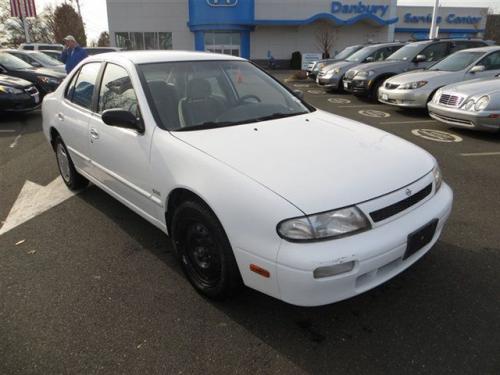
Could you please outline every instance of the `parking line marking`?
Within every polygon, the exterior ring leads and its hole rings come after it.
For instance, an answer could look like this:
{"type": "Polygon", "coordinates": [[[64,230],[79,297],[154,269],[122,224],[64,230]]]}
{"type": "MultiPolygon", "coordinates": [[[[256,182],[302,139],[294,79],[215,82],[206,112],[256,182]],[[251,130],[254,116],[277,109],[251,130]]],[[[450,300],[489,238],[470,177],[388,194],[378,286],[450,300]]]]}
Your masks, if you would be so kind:
{"type": "Polygon", "coordinates": [[[353,105],[341,106],[336,107],[338,108],[355,108],[371,106],[382,106],[379,104],[365,104],[363,105],[353,105]]]}
{"type": "Polygon", "coordinates": [[[17,144],[19,140],[22,135],[23,134],[19,134],[19,136],[18,134],[12,143],[11,143],[9,147],[12,148],[14,148],[17,144]]]}
{"type": "Polygon", "coordinates": [[[434,120],[413,120],[411,121],[396,121],[382,122],[379,124],[407,124],[420,123],[424,123],[437,122],[434,120]]]}
{"type": "Polygon", "coordinates": [[[17,130],[7,129],[0,129],[0,133],[11,133],[16,131],[17,130]]]}
{"type": "Polygon", "coordinates": [[[500,152],[485,152],[481,153],[461,153],[460,155],[465,157],[472,156],[491,156],[500,155],[500,152]]]}

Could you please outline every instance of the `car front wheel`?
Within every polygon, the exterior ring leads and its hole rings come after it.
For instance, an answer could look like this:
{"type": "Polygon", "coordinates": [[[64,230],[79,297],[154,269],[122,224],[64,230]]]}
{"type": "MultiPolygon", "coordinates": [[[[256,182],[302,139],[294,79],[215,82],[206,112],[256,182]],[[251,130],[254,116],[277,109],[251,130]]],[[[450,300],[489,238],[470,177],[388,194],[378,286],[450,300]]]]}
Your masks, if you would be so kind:
{"type": "Polygon", "coordinates": [[[171,232],[174,247],[180,260],[182,268],[188,279],[198,292],[209,298],[219,300],[232,296],[239,290],[242,284],[238,267],[232,249],[221,224],[212,212],[205,205],[195,201],[185,201],[175,211],[172,221],[172,228],[171,232]]]}

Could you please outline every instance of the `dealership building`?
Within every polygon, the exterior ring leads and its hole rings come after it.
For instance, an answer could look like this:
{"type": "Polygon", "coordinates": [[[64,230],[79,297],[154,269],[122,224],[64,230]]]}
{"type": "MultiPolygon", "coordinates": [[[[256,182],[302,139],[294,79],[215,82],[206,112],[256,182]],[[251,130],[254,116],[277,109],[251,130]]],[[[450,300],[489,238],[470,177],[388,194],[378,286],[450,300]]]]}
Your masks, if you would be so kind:
{"type": "MultiPolygon", "coordinates": [[[[107,8],[111,43],[116,46],[132,49],[166,49],[210,51],[236,55],[255,60],[265,60],[271,56],[276,59],[290,60],[292,52],[311,53],[322,52],[318,41],[327,28],[333,45],[332,54],[349,45],[367,42],[419,39],[427,39],[431,25],[432,7],[410,6],[397,6],[397,0],[213,0],[107,0],[107,8]]],[[[439,37],[446,38],[481,37],[485,27],[487,8],[455,7],[440,7],[438,15],[439,37]]]]}

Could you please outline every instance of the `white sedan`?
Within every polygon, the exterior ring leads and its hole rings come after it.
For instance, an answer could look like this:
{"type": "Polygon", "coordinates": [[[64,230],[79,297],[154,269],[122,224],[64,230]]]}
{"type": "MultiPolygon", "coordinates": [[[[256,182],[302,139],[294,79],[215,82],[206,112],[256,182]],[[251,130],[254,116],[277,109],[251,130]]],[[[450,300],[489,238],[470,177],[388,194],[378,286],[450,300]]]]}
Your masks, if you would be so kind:
{"type": "Polygon", "coordinates": [[[224,55],[172,51],[104,53],[84,60],[43,103],[43,126],[45,135],[53,146],[61,175],[69,189],[78,189],[92,182],[169,235],[186,276],[199,293],[220,300],[235,293],[242,284],[292,304],[306,306],[322,305],[348,298],[368,290],[394,277],[422,257],[436,242],[451,211],[453,193],[444,182],[435,159],[417,146],[375,128],[313,108],[269,75],[244,59],[224,55]]]}

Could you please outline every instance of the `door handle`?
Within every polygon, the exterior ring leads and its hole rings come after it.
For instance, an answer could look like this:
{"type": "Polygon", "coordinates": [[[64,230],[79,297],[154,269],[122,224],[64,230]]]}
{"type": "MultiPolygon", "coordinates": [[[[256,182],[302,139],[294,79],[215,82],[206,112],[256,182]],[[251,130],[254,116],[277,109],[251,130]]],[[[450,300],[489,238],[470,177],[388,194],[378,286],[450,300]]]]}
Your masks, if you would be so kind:
{"type": "Polygon", "coordinates": [[[90,131],[90,135],[92,139],[99,139],[99,135],[95,128],[91,128],[90,131]]]}
{"type": "Polygon", "coordinates": [[[63,121],[64,121],[64,115],[62,113],[58,113],[57,116],[58,120],[63,121]]]}

